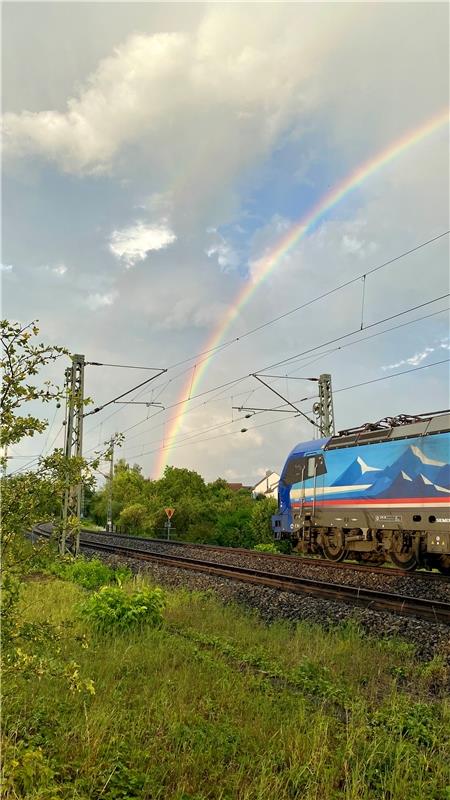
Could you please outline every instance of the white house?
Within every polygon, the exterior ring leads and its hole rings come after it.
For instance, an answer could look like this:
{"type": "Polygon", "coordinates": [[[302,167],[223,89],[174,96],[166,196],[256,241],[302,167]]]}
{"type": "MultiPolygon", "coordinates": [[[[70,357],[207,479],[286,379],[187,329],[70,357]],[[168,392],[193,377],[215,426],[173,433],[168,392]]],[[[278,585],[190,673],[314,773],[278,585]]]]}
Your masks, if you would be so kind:
{"type": "Polygon", "coordinates": [[[261,479],[260,479],[256,485],[252,487],[252,493],[253,499],[261,495],[265,497],[270,497],[277,499],[278,484],[280,479],[280,475],[273,471],[267,469],[265,476],[261,479]]]}

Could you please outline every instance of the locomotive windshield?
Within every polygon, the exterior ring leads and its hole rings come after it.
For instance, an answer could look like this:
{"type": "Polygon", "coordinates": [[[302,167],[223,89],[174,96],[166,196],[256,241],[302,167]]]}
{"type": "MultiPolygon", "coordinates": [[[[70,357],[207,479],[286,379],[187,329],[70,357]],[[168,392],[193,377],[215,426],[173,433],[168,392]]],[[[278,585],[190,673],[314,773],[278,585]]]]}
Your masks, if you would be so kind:
{"type": "Polygon", "coordinates": [[[289,485],[303,481],[326,473],[326,467],[324,458],[322,454],[318,455],[312,454],[311,455],[295,456],[287,462],[282,478],[283,482],[289,485]]]}

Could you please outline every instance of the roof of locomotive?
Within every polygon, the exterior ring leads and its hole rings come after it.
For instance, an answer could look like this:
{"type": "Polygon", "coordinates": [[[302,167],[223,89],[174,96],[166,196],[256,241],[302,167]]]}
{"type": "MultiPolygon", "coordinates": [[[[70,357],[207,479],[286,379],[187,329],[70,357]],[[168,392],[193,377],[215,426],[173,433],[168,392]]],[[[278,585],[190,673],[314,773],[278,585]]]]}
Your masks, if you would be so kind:
{"type": "Polygon", "coordinates": [[[338,435],[297,443],[286,458],[286,463],[294,456],[299,457],[316,453],[322,450],[329,450],[359,445],[364,445],[391,440],[441,433],[450,431],[450,412],[439,412],[437,413],[417,416],[412,422],[394,425],[386,424],[384,428],[378,423],[340,432],[338,435]]]}
{"type": "Polygon", "coordinates": [[[326,437],[326,438],[311,440],[305,442],[301,442],[296,445],[291,451],[288,456],[286,460],[288,461],[292,456],[303,456],[307,454],[314,454],[321,450],[323,450],[327,443],[330,441],[331,437],[326,437]]]}
{"type": "Polygon", "coordinates": [[[388,418],[372,425],[367,425],[341,432],[329,439],[326,446],[326,450],[387,441],[436,434],[450,431],[450,412],[439,412],[434,414],[420,415],[414,418],[401,417],[397,418],[388,418]]]}

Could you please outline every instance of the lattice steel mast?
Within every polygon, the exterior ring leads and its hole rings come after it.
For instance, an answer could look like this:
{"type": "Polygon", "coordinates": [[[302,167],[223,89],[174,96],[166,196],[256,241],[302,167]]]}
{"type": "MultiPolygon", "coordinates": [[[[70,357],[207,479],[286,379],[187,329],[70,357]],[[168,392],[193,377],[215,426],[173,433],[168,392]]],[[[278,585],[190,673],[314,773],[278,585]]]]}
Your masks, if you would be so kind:
{"type": "Polygon", "coordinates": [[[64,455],[66,464],[67,474],[63,503],[63,512],[61,533],[59,543],[59,549],[61,554],[69,552],[76,556],[79,551],[80,527],[82,492],[81,477],[76,483],[72,484],[70,458],[82,456],[83,422],[84,396],[84,375],[85,359],[84,355],[76,354],[72,356],[72,365],[66,369],[66,409],[64,455]]]}
{"type": "Polygon", "coordinates": [[[319,431],[319,436],[322,438],[335,435],[334,415],[331,374],[321,374],[318,381],[319,395],[319,401],[315,404],[313,409],[318,421],[319,431]]]}

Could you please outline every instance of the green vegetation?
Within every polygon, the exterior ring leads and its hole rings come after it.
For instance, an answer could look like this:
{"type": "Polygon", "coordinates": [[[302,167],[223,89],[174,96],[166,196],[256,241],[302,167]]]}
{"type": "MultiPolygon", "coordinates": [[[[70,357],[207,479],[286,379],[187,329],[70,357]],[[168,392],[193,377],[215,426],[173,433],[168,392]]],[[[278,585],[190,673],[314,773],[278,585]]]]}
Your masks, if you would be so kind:
{"type": "MultiPolygon", "coordinates": [[[[165,507],[175,507],[175,514],[173,518],[174,533],[178,539],[230,546],[251,548],[261,543],[272,544],[271,516],[276,510],[276,500],[261,497],[254,500],[248,490],[233,491],[222,478],[208,484],[194,471],[167,466],[161,480],[149,480],[144,477],[138,465],[130,466],[123,460],[119,460],[115,466],[112,490],[113,519],[121,531],[128,534],[152,537],[165,537],[165,507]]],[[[89,493],[86,503],[87,512],[92,520],[99,525],[106,520],[107,495],[108,491],[106,487],[95,493],[89,493]]]]}
{"type": "Polygon", "coordinates": [[[3,679],[4,799],[43,800],[118,800],[274,800],[317,800],[447,800],[449,708],[444,698],[447,669],[438,659],[425,666],[416,662],[410,646],[392,641],[375,641],[362,636],[353,625],[326,632],[312,625],[263,624],[253,615],[220,603],[211,593],[165,592],[165,609],[161,592],[141,580],[91,593],[74,583],[44,577],[26,582],[18,608],[23,629],[20,638],[21,670],[7,661],[3,679]],[[114,598],[113,607],[130,609],[134,598],[140,597],[138,606],[154,607],[145,622],[123,614],[119,626],[103,624],[99,597],[114,598]],[[90,607],[88,615],[79,609],[90,607]]]}
{"type": "MultiPolygon", "coordinates": [[[[232,606],[223,606],[211,593],[167,592],[97,560],[57,558],[53,542],[28,543],[22,534],[39,521],[58,521],[64,486],[83,480],[89,516],[101,526],[106,518],[105,490],[94,493],[93,464],[55,452],[37,462],[36,470],[6,477],[2,493],[2,787],[5,800],[288,800],[449,800],[448,769],[449,709],[445,694],[449,674],[444,662],[437,659],[425,665],[416,662],[412,649],[403,642],[368,640],[353,625],[326,632],[316,625],[264,625],[257,617],[232,606]]],[[[197,473],[168,467],[161,481],[146,481],[138,468],[119,461],[114,474],[113,497],[115,519],[130,533],[160,534],[166,506],[176,506],[176,534],[181,538],[257,548],[262,552],[272,551],[270,524],[274,501],[252,499],[247,491],[233,493],[222,479],[207,485],[197,473]]],[[[35,376],[67,351],[35,342],[37,327],[2,322],[2,443],[4,447],[46,430],[47,422],[26,412],[26,403],[61,399],[61,392],[47,382],[40,386],[35,376]]]]}
{"type": "Polygon", "coordinates": [[[65,557],[50,561],[49,568],[50,573],[66,580],[70,580],[82,586],[87,589],[96,589],[106,584],[114,582],[120,584],[126,579],[131,577],[131,571],[126,567],[111,567],[97,559],[86,560],[82,559],[74,559],[70,557],[65,557]]]}
{"type": "Polygon", "coordinates": [[[158,588],[153,589],[142,587],[131,593],[127,593],[121,588],[104,586],[83,602],[80,608],[81,616],[89,622],[97,631],[105,633],[120,631],[129,631],[142,628],[149,625],[154,627],[162,625],[162,611],[165,604],[164,593],[158,588]]]}
{"type": "MultiPolygon", "coordinates": [[[[38,342],[39,329],[35,322],[25,325],[1,319],[0,328],[2,381],[0,394],[1,448],[0,468],[6,467],[8,448],[47,430],[49,421],[40,416],[41,406],[53,402],[59,406],[65,393],[49,380],[45,380],[45,372],[59,359],[69,354],[65,348],[38,342]]],[[[37,459],[33,469],[27,472],[14,472],[2,481],[2,518],[1,537],[2,559],[2,581],[6,572],[12,574],[23,568],[23,534],[38,522],[52,521],[56,532],[60,524],[62,501],[66,486],[82,481],[88,493],[93,489],[95,467],[99,465],[94,461],[89,464],[81,457],[66,459],[58,448],[47,456],[37,459]]],[[[73,523],[76,527],[80,522],[75,519],[73,523]]],[[[35,557],[35,550],[29,556],[35,557]]]]}

